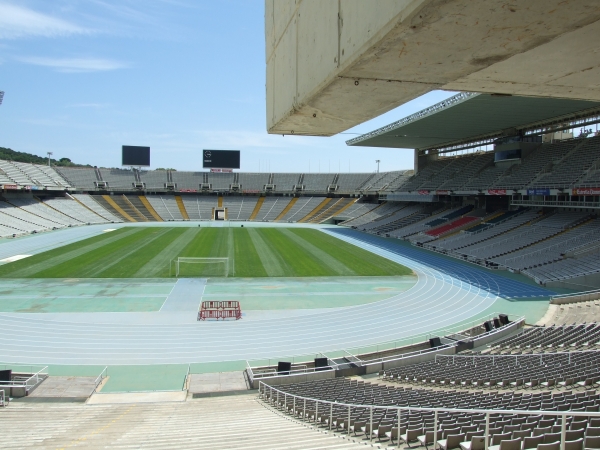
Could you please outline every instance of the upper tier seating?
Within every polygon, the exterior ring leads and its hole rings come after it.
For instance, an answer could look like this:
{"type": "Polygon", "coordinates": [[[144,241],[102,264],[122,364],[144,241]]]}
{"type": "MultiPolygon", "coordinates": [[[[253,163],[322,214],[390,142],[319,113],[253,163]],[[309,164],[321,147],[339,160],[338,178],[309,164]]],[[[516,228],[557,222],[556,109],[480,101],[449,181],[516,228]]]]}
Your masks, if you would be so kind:
{"type": "Polygon", "coordinates": [[[304,190],[308,192],[325,192],[328,186],[332,185],[336,174],[329,173],[325,174],[308,174],[304,174],[303,179],[304,190]]]}
{"type": "MultiPolygon", "coordinates": [[[[301,173],[273,173],[273,184],[275,185],[278,192],[292,192],[294,186],[300,185],[299,179],[300,181],[301,173]]],[[[245,187],[242,188],[246,189],[245,187]]]]}
{"type": "Polygon", "coordinates": [[[580,179],[584,177],[586,171],[590,169],[594,164],[600,158],[598,150],[600,145],[600,136],[584,139],[578,139],[578,144],[551,172],[544,175],[535,181],[532,185],[549,188],[565,188],[573,185],[580,179]]]}
{"type": "Polygon", "coordinates": [[[186,191],[189,190],[194,192],[200,190],[200,184],[204,182],[204,176],[207,172],[188,172],[172,171],[172,178],[173,182],[177,184],[177,189],[186,191]]]}
{"type": "Polygon", "coordinates": [[[234,183],[234,173],[217,173],[207,172],[206,175],[209,183],[210,183],[213,190],[229,190],[231,185],[234,183]]]}
{"type": "Polygon", "coordinates": [[[494,184],[493,188],[508,189],[521,189],[525,186],[529,185],[544,169],[549,169],[555,163],[559,161],[575,147],[578,143],[574,140],[567,140],[545,145],[542,145],[524,159],[522,164],[513,166],[509,174],[503,177],[494,184]]]}
{"type": "Polygon", "coordinates": [[[92,190],[96,187],[94,183],[99,180],[97,180],[96,172],[94,168],[81,168],[61,167],[57,167],[56,170],[69,182],[71,186],[82,189],[92,190]]]}
{"type": "Polygon", "coordinates": [[[164,189],[165,185],[168,181],[167,176],[168,172],[165,170],[155,170],[157,171],[141,170],[139,174],[140,179],[147,189],[164,189]]]}
{"type": "Polygon", "coordinates": [[[265,173],[251,173],[239,172],[239,183],[241,186],[242,191],[263,191],[264,187],[269,181],[269,174],[265,173]]]}
{"type": "Polygon", "coordinates": [[[14,183],[22,186],[27,185],[42,186],[48,188],[60,188],[64,189],[70,187],[69,183],[63,178],[52,168],[47,166],[34,164],[0,160],[0,177],[3,183],[11,184],[14,183]]]}
{"type": "Polygon", "coordinates": [[[107,182],[110,189],[116,189],[129,190],[133,189],[134,183],[136,182],[134,172],[130,170],[120,169],[113,169],[99,168],[103,181],[107,182]]]}
{"type": "Polygon", "coordinates": [[[359,186],[363,185],[373,174],[367,173],[340,173],[336,183],[338,187],[337,192],[340,193],[351,193],[357,190],[359,186]]]}

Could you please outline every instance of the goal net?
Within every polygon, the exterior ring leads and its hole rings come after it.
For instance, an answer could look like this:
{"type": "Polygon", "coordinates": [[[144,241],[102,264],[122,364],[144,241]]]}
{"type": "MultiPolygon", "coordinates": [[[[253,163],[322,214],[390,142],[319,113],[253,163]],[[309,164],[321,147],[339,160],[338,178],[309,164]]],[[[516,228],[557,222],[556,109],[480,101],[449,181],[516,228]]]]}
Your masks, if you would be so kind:
{"type": "Polygon", "coordinates": [[[229,258],[227,257],[222,258],[184,257],[179,257],[171,261],[171,276],[175,275],[175,277],[198,277],[202,278],[211,277],[229,277],[229,258]]]}

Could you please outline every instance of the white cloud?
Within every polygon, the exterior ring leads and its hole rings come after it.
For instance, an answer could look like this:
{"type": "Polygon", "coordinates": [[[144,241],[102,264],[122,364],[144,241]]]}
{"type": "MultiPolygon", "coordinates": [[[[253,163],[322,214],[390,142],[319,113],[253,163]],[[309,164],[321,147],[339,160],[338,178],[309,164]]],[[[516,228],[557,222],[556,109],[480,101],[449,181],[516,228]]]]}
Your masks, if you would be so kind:
{"type": "Polygon", "coordinates": [[[59,58],[37,57],[22,57],[17,59],[25,63],[35,65],[53,68],[60,72],[76,73],[87,72],[108,71],[126,68],[129,67],[129,64],[113,60],[94,58],[59,58]]]}
{"type": "Polygon", "coordinates": [[[89,31],[74,24],[67,21],[49,16],[23,7],[8,3],[0,2],[0,39],[13,39],[30,36],[53,37],[87,33],[89,31]]]}

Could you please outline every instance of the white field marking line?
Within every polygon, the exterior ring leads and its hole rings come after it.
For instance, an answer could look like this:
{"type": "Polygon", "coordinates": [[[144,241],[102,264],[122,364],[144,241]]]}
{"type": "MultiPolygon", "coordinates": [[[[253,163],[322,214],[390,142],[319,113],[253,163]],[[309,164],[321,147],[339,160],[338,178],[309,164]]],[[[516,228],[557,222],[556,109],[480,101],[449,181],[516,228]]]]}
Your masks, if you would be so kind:
{"type": "Polygon", "coordinates": [[[112,228],[114,229],[108,229],[102,230],[103,233],[112,232],[112,231],[116,231],[116,229],[112,228]]]}
{"type": "Polygon", "coordinates": [[[13,262],[30,257],[33,255],[16,255],[11,257],[5,258],[0,260],[0,263],[9,263],[13,262]]]}
{"type": "Polygon", "coordinates": [[[170,291],[165,298],[165,299],[158,312],[161,312],[165,304],[168,299],[169,296],[171,295],[177,284],[180,280],[176,280],[176,281],[173,285],[173,286],[170,291]]]}
{"type": "Polygon", "coordinates": [[[197,310],[199,311],[201,303],[203,298],[207,283],[207,280],[204,284],[202,292],[200,298],[200,304],[199,302],[198,307],[197,310]]]}

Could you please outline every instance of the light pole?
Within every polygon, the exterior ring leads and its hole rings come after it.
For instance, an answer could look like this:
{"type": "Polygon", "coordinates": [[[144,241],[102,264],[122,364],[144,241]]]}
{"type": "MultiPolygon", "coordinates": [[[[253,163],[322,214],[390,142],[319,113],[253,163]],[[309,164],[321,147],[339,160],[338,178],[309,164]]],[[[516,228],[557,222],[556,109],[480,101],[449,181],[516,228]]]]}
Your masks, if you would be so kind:
{"type": "Polygon", "coordinates": [[[53,152],[47,152],[48,158],[48,166],[51,167],[51,157],[53,154],[53,152]]]}
{"type": "Polygon", "coordinates": [[[377,173],[379,173],[379,168],[380,160],[376,160],[377,166],[377,173]]]}

